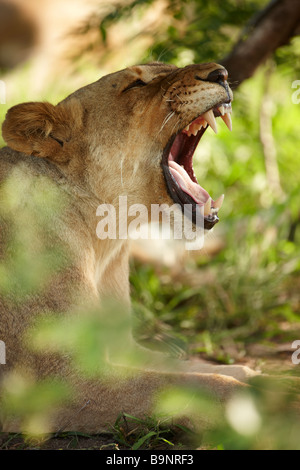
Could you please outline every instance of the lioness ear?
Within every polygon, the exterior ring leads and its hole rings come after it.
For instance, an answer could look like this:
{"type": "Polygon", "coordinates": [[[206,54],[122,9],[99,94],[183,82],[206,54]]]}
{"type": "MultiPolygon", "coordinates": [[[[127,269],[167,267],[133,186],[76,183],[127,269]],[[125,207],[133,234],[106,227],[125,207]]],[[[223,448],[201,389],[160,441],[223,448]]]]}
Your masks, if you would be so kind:
{"type": "Polygon", "coordinates": [[[67,148],[68,144],[77,133],[82,125],[83,111],[81,104],[77,99],[72,98],[55,106],[46,102],[30,102],[17,105],[8,110],[2,129],[3,138],[12,149],[22,152],[26,154],[41,157],[46,157],[54,161],[61,162],[67,161],[70,157],[70,153],[67,148]]]}

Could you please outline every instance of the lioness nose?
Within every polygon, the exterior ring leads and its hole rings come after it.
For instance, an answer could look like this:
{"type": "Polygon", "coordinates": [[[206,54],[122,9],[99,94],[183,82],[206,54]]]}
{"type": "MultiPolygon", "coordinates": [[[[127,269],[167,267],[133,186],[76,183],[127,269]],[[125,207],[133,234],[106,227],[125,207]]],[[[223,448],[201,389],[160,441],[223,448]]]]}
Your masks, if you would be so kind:
{"type": "Polygon", "coordinates": [[[226,69],[222,68],[223,69],[217,69],[210,73],[209,74],[207,78],[208,81],[215,82],[225,82],[228,78],[228,73],[226,69]]]}

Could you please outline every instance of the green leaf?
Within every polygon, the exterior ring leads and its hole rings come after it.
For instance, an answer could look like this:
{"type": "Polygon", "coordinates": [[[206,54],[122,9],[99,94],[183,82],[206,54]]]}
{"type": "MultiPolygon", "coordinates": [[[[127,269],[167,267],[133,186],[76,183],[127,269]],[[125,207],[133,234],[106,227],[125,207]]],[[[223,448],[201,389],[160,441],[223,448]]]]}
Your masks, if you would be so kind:
{"type": "Polygon", "coordinates": [[[147,434],[139,439],[132,447],[132,450],[137,450],[148,440],[152,437],[156,435],[157,435],[157,433],[153,431],[152,431],[147,434]]]}

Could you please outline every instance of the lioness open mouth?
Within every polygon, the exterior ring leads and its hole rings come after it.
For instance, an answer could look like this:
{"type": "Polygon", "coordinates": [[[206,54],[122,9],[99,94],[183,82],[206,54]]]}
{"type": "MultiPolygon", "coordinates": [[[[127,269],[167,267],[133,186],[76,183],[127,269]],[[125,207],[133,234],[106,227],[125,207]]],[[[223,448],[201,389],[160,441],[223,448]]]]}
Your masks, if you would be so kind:
{"type": "Polygon", "coordinates": [[[219,221],[218,212],[223,203],[224,195],[221,195],[218,199],[214,201],[206,190],[200,186],[194,173],[193,164],[193,155],[208,125],[217,133],[217,126],[215,117],[221,117],[230,131],[232,130],[231,117],[230,115],[232,111],[231,102],[226,102],[215,106],[195,119],[176,135],[171,138],[163,153],[162,166],[168,190],[174,202],[179,204],[186,215],[197,225],[204,220],[204,228],[209,230],[219,221]],[[201,214],[200,220],[199,213],[201,214]]]}

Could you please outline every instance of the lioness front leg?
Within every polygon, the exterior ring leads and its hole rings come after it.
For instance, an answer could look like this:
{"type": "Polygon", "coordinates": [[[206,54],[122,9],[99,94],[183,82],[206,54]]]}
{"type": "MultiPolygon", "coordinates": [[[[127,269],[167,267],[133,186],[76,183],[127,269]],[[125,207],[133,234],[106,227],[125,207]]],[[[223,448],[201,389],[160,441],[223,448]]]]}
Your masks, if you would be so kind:
{"type": "MultiPolygon", "coordinates": [[[[239,381],[245,382],[251,377],[258,373],[245,366],[239,365],[214,365],[195,360],[196,361],[180,360],[171,358],[167,355],[159,352],[151,351],[138,344],[133,338],[132,331],[128,329],[127,336],[124,345],[124,349],[132,348],[133,355],[138,355],[140,366],[148,370],[154,370],[167,371],[171,372],[175,370],[182,373],[186,373],[193,372],[201,374],[218,374],[232,377],[239,381]]],[[[120,314],[130,317],[131,312],[128,277],[129,255],[129,248],[127,244],[124,244],[109,264],[106,270],[103,274],[101,284],[99,288],[105,292],[109,292],[113,298],[118,299],[120,303],[115,307],[123,313],[120,314]]],[[[111,362],[114,363],[114,357],[109,355],[111,362]]],[[[121,341],[118,347],[121,348],[121,341]]]]}
{"type": "MultiPolygon", "coordinates": [[[[233,378],[215,374],[181,373],[146,371],[137,371],[126,377],[121,369],[115,368],[108,380],[83,381],[79,379],[76,384],[77,396],[73,402],[60,409],[58,413],[52,416],[51,427],[53,431],[63,430],[82,431],[92,433],[98,433],[114,425],[120,413],[125,413],[141,419],[155,415],[160,407],[161,394],[173,390],[186,390],[191,397],[199,396],[203,393],[210,396],[212,406],[222,409],[224,402],[236,392],[243,389],[247,386],[233,378]]],[[[172,410],[172,415],[165,414],[163,419],[170,418],[173,423],[185,421],[198,431],[208,419],[207,412],[201,413],[187,402],[185,407],[172,410]]]]}

